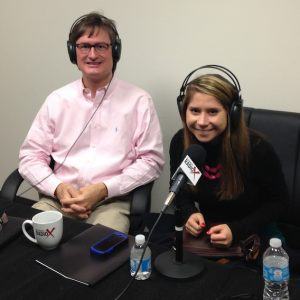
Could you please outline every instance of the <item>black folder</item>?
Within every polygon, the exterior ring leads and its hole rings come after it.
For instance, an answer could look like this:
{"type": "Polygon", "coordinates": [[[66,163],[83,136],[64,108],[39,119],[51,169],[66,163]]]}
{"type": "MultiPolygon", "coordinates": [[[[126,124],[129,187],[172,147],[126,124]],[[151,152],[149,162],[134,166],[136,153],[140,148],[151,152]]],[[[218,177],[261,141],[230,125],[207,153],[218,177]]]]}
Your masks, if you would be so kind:
{"type": "Polygon", "coordinates": [[[110,254],[102,256],[96,256],[90,253],[90,246],[91,246],[115,230],[101,225],[96,225],[92,226],[67,242],[61,245],[55,250],[45,257],[36,259],[35,261],[62,276],[66,278],[88,286],[94,284],[101,279],[115,270],[126,262],[129,263],[130,250],[134,242],[134,238],[131,236],[128,237],[128,243],[117,249],[110,254]]]}
{"type": "MultiPolygon", "coordinates": [[[[8,221],[7,223],[3,225],[2,229],[0,232],[0,248],[4,247],[6,244],[15,239],[21,234],[22,230],[22,223],[23,223],[25,219],[17,217],[8,216],[8,221]]],[[[2,215],[1,213],[0,216],[2,215]]]]}

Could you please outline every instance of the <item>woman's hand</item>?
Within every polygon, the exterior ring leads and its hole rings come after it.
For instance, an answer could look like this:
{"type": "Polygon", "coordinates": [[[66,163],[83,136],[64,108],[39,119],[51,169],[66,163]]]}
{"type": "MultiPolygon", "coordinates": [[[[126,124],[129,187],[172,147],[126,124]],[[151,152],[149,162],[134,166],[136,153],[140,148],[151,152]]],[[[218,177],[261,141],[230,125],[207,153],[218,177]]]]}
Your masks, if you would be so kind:
{"type": "Polygon", "coordinates": [[[185,225],[186,231],[192,235],[196,237],[200,235],[206,225],[205,224],[204,216],[200,213],[195,213],[190,216],[185,225]]]}
{"type": "Polygon", "coordinates": [[[232,242],[233,238],[231,230],[227,224],[222,224],[211,227],[207,232],[207,234],[210,235],[210,240],[213,245],[217,247],[220,246],[230,247],[230,246],[232,242]]]}

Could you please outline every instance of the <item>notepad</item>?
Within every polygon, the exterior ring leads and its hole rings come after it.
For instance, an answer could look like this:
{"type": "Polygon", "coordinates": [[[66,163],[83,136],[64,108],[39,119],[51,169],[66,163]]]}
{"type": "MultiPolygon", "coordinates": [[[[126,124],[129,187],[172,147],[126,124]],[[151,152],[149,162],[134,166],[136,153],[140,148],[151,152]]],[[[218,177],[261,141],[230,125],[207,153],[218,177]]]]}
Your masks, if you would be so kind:
{"type": "Polygon", "coordinates": [[[94,284],[118,268],[124,263],[129,261],[130,251],[135,239],[129,235],[128,243],[107,256],[101,257],[90,254],[90,246],[103,238],[115,230],[98,224],[89,228],[60,246],[48,255],[42,258],[37,258],[35,261],[41,265],[58,274],[66,278],[82,284],[89,286],[94,284]]]}

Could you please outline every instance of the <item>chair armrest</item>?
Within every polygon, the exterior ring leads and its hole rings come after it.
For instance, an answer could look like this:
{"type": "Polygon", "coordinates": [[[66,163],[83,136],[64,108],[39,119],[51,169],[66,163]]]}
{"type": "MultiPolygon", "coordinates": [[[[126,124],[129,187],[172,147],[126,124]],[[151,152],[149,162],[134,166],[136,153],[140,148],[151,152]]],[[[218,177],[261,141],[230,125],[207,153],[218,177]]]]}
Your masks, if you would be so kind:
{"type": "Polygon", "coordinates": [[[144,221],[144,214],[150,211],[151,201],[151,192],[154,181],[137,188],[131,192],[130,218],[130,227],[129,232],[131,235],[135,235],[139,233],[143,232],[145,225],[143,221],[144,221]]]}
{"type": "Polygon", "coordinates": [[[154,181],[152,181],[152,182],[136,188],[136,189],[132,191],[132,200],[130,210],[130,215],[142,215],[145,213],[150,211],[151,199],[151,192],[154,181]]]}
{"type": "MultiPolygon", "coordinates": [[[[20,200],[28,204],[32,205],[32,203],[31,203],[33,200],[17,196],[17,192],[20,186],[24,179],[23,179],[18,170],[18,168],[11,173],[5,181],[2,187],[1,192],[1,197],[6,199],[7,200],[12,202],[16,200],[20,200]]],[[[51,155],[50,157],[50,163],[49,165],[52,170],[54,169],[55,162],[52,157],[51,155]]]]}
{"type": "Polygon", "coordinates": [[[16,195],[18,190],[20,186],[23,181],[23,179],[18,170],[18,168],[11,173],[5,181],[2,187],[1,192],[1,197],[12,202],[16,199],[16,195]]]}

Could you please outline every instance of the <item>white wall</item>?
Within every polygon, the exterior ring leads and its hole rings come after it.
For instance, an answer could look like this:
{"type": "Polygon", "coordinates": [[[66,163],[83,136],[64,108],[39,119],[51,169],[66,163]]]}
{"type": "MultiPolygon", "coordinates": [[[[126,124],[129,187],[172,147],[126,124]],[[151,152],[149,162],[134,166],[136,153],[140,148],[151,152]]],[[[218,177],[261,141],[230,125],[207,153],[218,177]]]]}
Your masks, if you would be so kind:
{"type": "Polygon", "coordinates": [[[189,71],[204,64],[219,64],[229,67],[237,76],[241,83],[245,105],[262,108],[300,112],[299,97],[300,62],[299,58],[300,48],[300,2],[296,0],[254,0],[250,1],[232,0],[223,1],[185,0],[153,0],[149,1],[137,0],[112,0],[108,1],[94,0],[79,1],[69,0],[54,0],[50,1],[32,0],[11,0],[0,3],[0,34],[1,38],[0,51],[1,64],[0,73],[1,110],[0,127],[1,149],[0,184],[4,182],[6,176],[18,165],[18,150],[38,109],[51,91],[79,77],[76,67],[69,62],[66,49],[66,42],[70,26],[78,16],[94,10],[98,10],[116,21],[123,46],[122,57],[117,69],[118,76],[142,87],[152,94],[162,126],[167,163],[163,174],[154,186],[152,210],[158,211],[167,193],[169,172],[168,153],[170,139],[180,126],[180,121],[175,102],[182,81],[189,71]]]}

